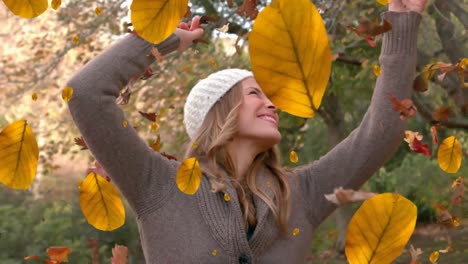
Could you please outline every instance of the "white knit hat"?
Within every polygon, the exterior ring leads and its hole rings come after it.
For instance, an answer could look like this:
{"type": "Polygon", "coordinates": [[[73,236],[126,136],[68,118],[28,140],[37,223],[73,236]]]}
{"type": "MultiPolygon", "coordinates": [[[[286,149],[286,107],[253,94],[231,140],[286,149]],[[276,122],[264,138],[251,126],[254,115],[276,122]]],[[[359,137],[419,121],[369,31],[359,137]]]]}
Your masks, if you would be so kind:
{"type": "Polygon", "coordinates": [[[193,139],[197,131],[200,127],[209,111],[218,100],[237,83],[245,78],[253,76],[252,72],[241,69],[226,69],[211,74],[206,78],[201,80],[193,87],[188,96],[184,108],[184,124],[187,132],[190,138],[193,139]]]}

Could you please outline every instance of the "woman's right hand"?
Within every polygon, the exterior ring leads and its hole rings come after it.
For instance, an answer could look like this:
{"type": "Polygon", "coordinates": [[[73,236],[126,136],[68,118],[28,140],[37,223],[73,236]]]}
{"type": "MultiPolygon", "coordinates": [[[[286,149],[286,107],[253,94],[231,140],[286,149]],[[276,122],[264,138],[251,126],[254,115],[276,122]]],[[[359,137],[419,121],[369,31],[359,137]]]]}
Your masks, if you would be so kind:
{"type": "Polygon", "coordinates": [[[184,51],[192,45],[194,40],[201,38],[204,32],[204,29],[200,27],[200,16],[195,16],[192,20],[187,23],[183,22],[181,22],[176,30],[175,30],[174,34],[179,38],[180,42],[179,46],[177,50],[180,52],[184,51]]]}

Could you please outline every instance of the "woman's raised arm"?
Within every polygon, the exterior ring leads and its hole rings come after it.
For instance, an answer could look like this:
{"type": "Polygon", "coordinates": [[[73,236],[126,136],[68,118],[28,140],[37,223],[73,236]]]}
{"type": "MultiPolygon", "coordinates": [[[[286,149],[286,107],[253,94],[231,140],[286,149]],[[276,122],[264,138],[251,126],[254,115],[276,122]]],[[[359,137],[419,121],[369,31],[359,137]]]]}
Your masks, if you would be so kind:
{"type": "MultiPolygon", "coordinates": [[[[88,63],[71,78],[67,85],[73,88],[74,92],[69,104],[69,109],[75,122],[94,157],[99,161],[134,209],[138,213],[146,210],[149,205],[162,201],[165,195],[163,191],[170,174],[175,173],[178,163],[171,162],[152,150],[138,135],[130,124],[124,127],[123,123],[126,119],[123,112],[116,103],[121,89],[125,87],[131,78],[138,78],[156,59],[152,56],[148,56],[153,45],[134,34],[128,34],[122,39],[118,41],[88,63]]],[[[175,33],[156,47],[163,55],[175,50],[183,51],[188,48],[192,41],[200,37],[203,33],[202,29],[190,31],[177,29],[175,33]]]]}
{"type": "Polygon", "coordinates": [[[333,189],[341,186],[346,189],[359,189],[394,153],[403,139],[406,122],[401,120],[398,112],[394,111],[390,99],[391,94],[400,100],[411,97],[413,80],[416,68],[417,47],[416,46],[418,29],[426,0],[393,0],[388,12],[382,13],[382,18],[388,20],[392,25],[392,30],[384,34],[381,53],[379,60],[382,74],[378,77],[370,105],[360,125],[345,139],[324,156],[308,165],[298,168],[296,173],[300,179],[301,185],[305,194],[305,205],[312,224],[317,225],[335,209],[334,205],[324,199],[324,194],[333,193],[333,189]]]}

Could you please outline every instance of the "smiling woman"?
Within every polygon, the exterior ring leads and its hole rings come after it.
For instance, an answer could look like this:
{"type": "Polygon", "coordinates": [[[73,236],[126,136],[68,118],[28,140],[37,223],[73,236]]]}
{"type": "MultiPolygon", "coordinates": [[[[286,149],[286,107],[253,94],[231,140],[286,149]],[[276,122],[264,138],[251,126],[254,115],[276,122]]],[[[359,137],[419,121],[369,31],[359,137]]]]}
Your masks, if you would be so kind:
{"type": "MultiPolygon", "coordinates": [[[[332,193],[334,188],[341,186],[348,189],[358,189],[395,152],[403,137],[405,123],[393,109],[388,94],[401,98],[410,98],[416,62],[416,47],[417,33],[425,0],[393,0],[389,7],[390,11],[381,15],[392,24],[392,30],[384,34],[380,62],[382,73],[378,78],[370,106],[359,127],[328,153],[313,163],[288,171],[281,168],[276,144],[282,139],[278,129],[277,109],[265,95],[250,71],[238,69],[227,69],[212,74],[195,85],[188,96],[184,109],[184,125],[191,140],[185,156],[197,158],[202,170],[200,187],[193,196],[178,191],[175,178],[180,162],[168,159],[153,150],[140,138],[131,125],[122,126],[122,121],[127,119],[115,101],[124,86],[133,78],[140,76],[156,59],[148,55],[155,46],[134,34],[128,35],[89,63],[69,81],[68,85],[75,90],[69,105],[70,111],[88,146],[126,198],[136,213],[146,263],[303,263],[308,250],[312,234],[318,226],[336,207],[326,201],[324,194],[332,193]],[[414,5],[402,5],[411,1],[414,5]]],[[[204,33],[196,22],[186,25],[156,47],[163,55],[176,50],[183,51],[204,33]]]]}

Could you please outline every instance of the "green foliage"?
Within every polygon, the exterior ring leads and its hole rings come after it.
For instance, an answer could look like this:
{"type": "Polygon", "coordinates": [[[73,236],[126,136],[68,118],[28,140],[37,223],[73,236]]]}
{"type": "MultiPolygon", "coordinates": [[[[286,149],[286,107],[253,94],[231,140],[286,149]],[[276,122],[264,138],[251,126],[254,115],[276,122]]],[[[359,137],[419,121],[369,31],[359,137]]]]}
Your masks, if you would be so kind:
{"type": "Polygon", "coordinates": [[[134,217],[131,212],[127,212],[130,216],[123,227],[113,232],[102,232],[95,229],[88,224],[81,212],[77,198],[77,192],[69,192],[69,196],[64,200],[35,199],[31,193],[23,193],[15,192],[2,187],[0,191],[0,200],[13,195],[15,199],[9,199],[8,203],[0,206],[0,215],[5,216],[0,218],[0,263],[34,263],[34,261],[24,262],[23,257],[33,255],[46,257],[46,249],[51,246],[68,246],[74,250],[69,256],[69,263],[91,263],[91,251],[88,245],[88,238],[96,238],[99,242],[99,249],[100,263],[110,263],[111,250],[116,244],[128,246],[131,263],[143,263],[143,257],[141,253],[137,229],[134,217]]]}

